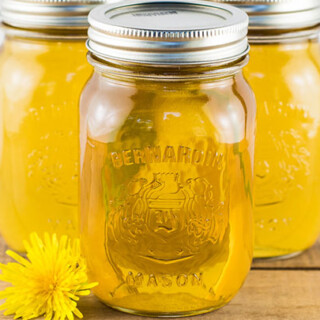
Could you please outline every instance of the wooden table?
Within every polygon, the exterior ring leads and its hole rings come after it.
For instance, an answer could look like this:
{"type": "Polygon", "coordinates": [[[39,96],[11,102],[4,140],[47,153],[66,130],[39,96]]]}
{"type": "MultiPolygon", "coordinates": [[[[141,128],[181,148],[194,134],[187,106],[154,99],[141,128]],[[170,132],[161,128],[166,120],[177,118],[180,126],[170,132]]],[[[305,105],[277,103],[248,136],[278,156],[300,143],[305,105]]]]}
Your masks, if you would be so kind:
{"type": "MultiPolygon", "coordinates": [[[[313,320],[320,320],[320,240],[314,247],[297,257],[289,260],[270,262],[258,262],[254,263],[253,267],[245,284],[241,291],[231,303],[225,307],[219,310],[208,314],[195,317],[192,319],[199,320],[313,320]]],[[[79,304],[79,308],[83,312],[85,320],[144,320],[149,318],[128,315],[115,311],[105,306],[97,300],[93,295],[83,299],[79,304]]],[[[4,263],[10,260],[4,254],[6,249],[5,245],[0,238],[0,261],[4,263]]],[[[0,315],[0,320],[9,319],[14,318],[0,315]]],[[[0,290],[4,287],[4,283],[0,282],[0,290]]]]}

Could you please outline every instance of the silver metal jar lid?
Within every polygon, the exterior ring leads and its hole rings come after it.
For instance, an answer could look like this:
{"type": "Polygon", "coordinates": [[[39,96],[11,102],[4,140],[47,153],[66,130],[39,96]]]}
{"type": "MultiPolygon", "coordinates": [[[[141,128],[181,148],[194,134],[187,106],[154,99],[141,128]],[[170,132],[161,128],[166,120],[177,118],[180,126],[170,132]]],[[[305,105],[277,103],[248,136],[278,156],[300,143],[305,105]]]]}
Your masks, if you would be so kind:
{"type": "Polygon", "coordinates": [[[141,0],[139,1],[125,1],[97,7],[89,14],[89,34],[88,49],[96,56],[104,60],[110,59],[148,64],[171,65],[215,63],[220,64],[235,60],[247,54],[248,50],[247,32],[248,28],[248,17],[243,11],[231,6],[204,1],[182,0],[141,0]]]}
{"type": "Polygon", "coordinates": [[[312,27],[320,24],[320,0],[213,0],[216,2],[230,4],[234,5],[243,10],[249,15],[250,22],[249,25],[249,29],[299,29],[312,27]]]}
{"type": "Polygon", "coordinates": [[[1,16],[4,23],[11,26],[19,28],[28,29],[83,29],[88,28],[88,14],[96,6],[105,2],[104,0],[3,0],[1,16]]]}

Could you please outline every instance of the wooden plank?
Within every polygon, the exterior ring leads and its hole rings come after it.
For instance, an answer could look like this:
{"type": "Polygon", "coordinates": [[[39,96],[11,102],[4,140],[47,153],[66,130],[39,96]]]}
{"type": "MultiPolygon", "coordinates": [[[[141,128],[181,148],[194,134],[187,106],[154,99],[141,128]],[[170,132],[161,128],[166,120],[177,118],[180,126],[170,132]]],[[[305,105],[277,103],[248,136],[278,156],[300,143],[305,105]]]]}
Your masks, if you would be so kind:
{"type": "MultiPolygon", "coordinates": [[[[243,320],[320,320],[320,271],[276,271],[254,270],[250,274],[243,288],[233,301],[225,307],[215,312],[193,318],[199,320],[224,320],[228,319],[243,320]]],[[[88,297],[80,302],[80,307],[84,314],[85,320],[98,320],[102,319],[128,320],[132,319],[141,320],[147,319],[144,317],[129,317],[128,315],[118,312],[106,307],[94,297],[88,297]]],[[[190,317],[184,319],[192,319],[190,317]]]]}
{"type": "MultiPolygon", "coordinates": [[[[315,269],[320,270],[320,237],[315,245],[311,248],[300,255],[290,259],[282,260],[258,260],[254,261],[252,268],[255,269],[315,269]]],[[[320,320],[320,314],[319,317],[320,320]]]]}
{"type": "Polygon", "coordinates": [[[6,256],[6,252],[9,248],[8,247],[1,236],[0,237],[0,262],[3,263],[7,263],[11,261],[13,260],[7,255],[6,256]]]}
{"type": "MultiPolygon", "coordinates": [[[[204,315],[200,315],[195,319],[202,320],[224,320],[228,319],[245,320],[303,320],[319,320],[320,316],[320,271],[272,271],[256,270],[251,272],[243,288],[233,301],[227,306],[215,312],[204,315]]],[[[142,320],[147,318],[141,317],[132,317],[112,310],[106,307],[94,297],[89,297],[80,303],[81,310],[84,312],[85,319],[90,320],[110,319],[121,320],[137,319],[142,320]]]]}
{"type": "MultiPolygon", "coordinates": [[[[184,319],[211,320],[225,320],[229,319],[244,320],[319,320],[320,316],[320,271],[288,271],[278,270],[274,271],[258,270],[253,270],[250,274],[243,288],[233,301],[228,305],[220,310],[193,318],[189,317],[184,319]]],[[[79,305],[80,310],[82,311],[86,320],[139,320],[152,319],[138,316],[132,316],[119,312],[113,310],[105,306],[93,296],[82,299],[79,305]]],[[[0,315],[0,320],[6,320],[9,318],[0,315]]],[[[0,290],[4,287],[4,283],[0,283],[0,290]]]]}
{"type": "Polygon", "coordinates": [[[5,252],[7,248],[7,247],[3,239],[0,236],[0,259],[2,263],[5,256],[5,252]]]}

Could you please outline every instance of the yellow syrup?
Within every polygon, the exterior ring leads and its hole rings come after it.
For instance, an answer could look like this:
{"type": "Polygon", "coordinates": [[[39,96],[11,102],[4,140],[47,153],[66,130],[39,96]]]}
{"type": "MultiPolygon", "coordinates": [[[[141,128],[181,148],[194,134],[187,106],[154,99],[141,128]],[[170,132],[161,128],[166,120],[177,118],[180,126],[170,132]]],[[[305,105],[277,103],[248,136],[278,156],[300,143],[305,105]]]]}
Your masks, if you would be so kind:
{"type": "Polygon", "coordinates": [[[13,37],[7,37],[0,59],[0,92],[1,96],[0,111],[0,210],[0,229],[2,235],[12,249],[20,251],[24,249],[23,240],[27,239],[30,233],[36,231],[40,235],[45,232],[61,234],[66,234],[72,237],[78,236],[78,187],[79,149],[78,142],[79,126],[78,105],[80,93],[91,73],[92,67],[86,62],[86,50],[84,40],[72,41],[41,40],[13,37]]]}

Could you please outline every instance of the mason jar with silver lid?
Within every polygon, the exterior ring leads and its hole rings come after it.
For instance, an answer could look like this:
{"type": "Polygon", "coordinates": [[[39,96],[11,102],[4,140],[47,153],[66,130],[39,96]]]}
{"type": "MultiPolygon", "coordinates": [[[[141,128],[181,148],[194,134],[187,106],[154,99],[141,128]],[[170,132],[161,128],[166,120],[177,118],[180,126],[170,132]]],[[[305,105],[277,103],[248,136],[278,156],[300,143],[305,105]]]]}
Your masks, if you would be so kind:
{"type": "Polygon", "coordinates": [[[98,7],[89,14],[89,62],[95,67],[95,72],[83,91],[80,104],[81,183],[81,235],[83,253],[87,261],[90,279],[100,283],[93,291],[106,304],[121,311],[150,316],[184,316],[198,314],[220,308],[230,301],[240,288],[250,268],[253,247],[252,228],[252,192],[255,121],[255,101],[253,93],[242,75],[242,69],[247,63],[248,46],[247,37],[248,18],[245,13],[231,6],[191,0],[164,1],[158,0],[123,1],[98,7]]]}
{"type": "Polygon", "coordinates": [[[251,1],[223,0],[222,2],[233,4],[247,12],[250,18],[249,31],[249,41],[251,45],[250,62],[245,69],[245,75],[254,90],[257,100],[257,129],[255,175],[255,257],[260,258],[291,256],[303,251],[313,245],[317,238],[320,230],[320,127],[320,49],[318,40],[320,20],[320,0],[281,0],[273,1],[261,0],[251,1]]]}
{"type": "Polygon", "coordinates": [[[85,44],[88,26],[87,17],[89,11],[103,1],[97,0],[69,1],[53,0],[4,0],[2,4],[2,21],[6,36],[0,57],[0,232],[11,248],[24,251],[23,240],[28,239],[30,233],[36,231],[41,235],[45,232],[78,236],[78,186],[79,150],[78,143],[79,127],[78,104],[81,90],[91,74],[93,68],[86,62],[86,49],[85,44]]]}

